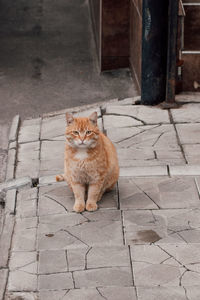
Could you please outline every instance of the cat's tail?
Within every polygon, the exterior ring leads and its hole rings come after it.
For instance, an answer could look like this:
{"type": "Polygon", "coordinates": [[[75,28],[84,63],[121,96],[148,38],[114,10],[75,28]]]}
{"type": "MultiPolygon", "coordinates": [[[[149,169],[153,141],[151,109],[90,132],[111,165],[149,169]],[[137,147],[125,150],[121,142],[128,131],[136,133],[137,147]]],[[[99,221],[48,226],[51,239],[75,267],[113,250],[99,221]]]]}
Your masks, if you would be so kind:
{"type": "Polygon", "coordinates": [[[66,180],[64,179],[64,175],[56,175],[56,181],[59,182],[66,180]]]}

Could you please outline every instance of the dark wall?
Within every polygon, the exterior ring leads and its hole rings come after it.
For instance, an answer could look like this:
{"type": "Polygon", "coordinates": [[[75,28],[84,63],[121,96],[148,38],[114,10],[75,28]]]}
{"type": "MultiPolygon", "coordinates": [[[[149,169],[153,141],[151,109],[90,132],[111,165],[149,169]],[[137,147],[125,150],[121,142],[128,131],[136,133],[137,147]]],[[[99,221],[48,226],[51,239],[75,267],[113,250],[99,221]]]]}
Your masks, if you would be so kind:
{"type": "Polygon", "coordinates": [[[130,0],[130,66],[132,71],[133,77],[134,77],[137,84],[138,89],[140,90],[141,88],[141,65],[142,45],[142,0],[130,0]]]}
{"type": "Polygon", "coordinates": [[[93,27],[97,48],[97,52],[99,57],[100,67],[102,71],[126,67],[130,66],[129,65],[129,0],[90,0],[90,7],[93,23],[93,27]]]}
{"type": "MultiPolygon", "coordinates": [[[[190,3],[194,5],[184,5],[185,12],[184,27],[184,47],[182,56],[183,64],[182,75],[183,83],[182,87],[183,91],[194,91],[194,81],[200,82],[200,67],[199,69],[200,64],[200,5],[195,5],[196,3],[200,4],[200,0],[185,0],[182,2],[187,3],[192,2],[190,3]],[[198,51],[199,53],[191,53],[194,51],[198,51]]],[[[200,89],[196,90],[199,91],[200,89]]]]}
{"type": "Polygon", "coordinates": [[[129,67],[129,0],[102,0],[102,70],[112,69],[125,67],[129,67]]]}

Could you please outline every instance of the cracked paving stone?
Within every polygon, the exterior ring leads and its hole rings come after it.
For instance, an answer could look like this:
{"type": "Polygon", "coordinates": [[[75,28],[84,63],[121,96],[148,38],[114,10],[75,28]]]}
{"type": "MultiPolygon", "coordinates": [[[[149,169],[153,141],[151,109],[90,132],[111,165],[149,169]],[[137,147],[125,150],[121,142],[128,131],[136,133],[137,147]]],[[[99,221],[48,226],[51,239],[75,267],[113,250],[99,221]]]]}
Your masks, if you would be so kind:
{"type": "Polygon", "coordinates": [[[140,125],[144,125],[143,124],[142,122],[135,119],[129,116],[125,116],[109,115],[104,115],[103,118],[104,129],[106,130],[114,127],[115,128],[131,127],[140,125]]]}
{"type": "Polygon", "coordinates": [[[200,260],[200,244],[196,243],[198,244],[185,244],[187,245],[181,244],[163,244],[158,246],[169,255],[178,261],[181,265],[186,267],[188,270],[195,271],[196,267],[199,268],[200,260]]]}
{"type": "Polygon", "coordinates": [[[39,200],[38,207],[39,207],[38,211],[40,216],[45,215],[51,214],[64,213],[69,210],[70,211],[72,211],[73,206],[74,202],[74,197],[72,192],[66,184],[61,184],[63,185],[54,185],[50,186],[40,187],[39,192],[39,200]]]}
{"type": "Polygon", "coordinates": [[[67,227],[67,228],[61,224],[61,228],[57,232],[53,233],[51,231],[47,230],[44,232],[38,234],[38,249],[42,250],[70,249],[79,247],[84,248],[90,246],[99,246],[103,244],[112,246],[113,245],[122,245],[123,241],[121,223],[120,221],[96,221],[94,222],[85,222],[82,224],[77,226],[67,227]]]}
{"type": "Polygon", "coordinates": [[[112,105],[113,106],[107,106],[106,110],[106,114],[125,116],[130,116],[134,118],[136,118],[136,120],[141,120],[141,122],[150,124],[169,123],[170,123],[168,112],[159,108],[155,107],[149,107],[133,105],[120,106],[116,106],[112,105]]]}
{"type": "Polygon", "coordinates": [[[106,268],[94,269],[89,270],[79,271],[74,271],[73,274],[75,282],[75,287],[78,288],[96,287],[103,286],[105,287],[110,286],[129,286],[133,285],[131,271],[129,267],[114,267],[108,268],[110,267],[106,268]]]}
{"type": "Polygon", "coordinates": [[[62,299],[62,300],[66,299],[65,296],[70,291],[68,290],[60,290],[56,291],[50,290],[51,291],[47,290],[41,290],[39,293],[39,299],[41,300],[45,300],[49,299],[54,300],[62,299]]]}
{"type": "MultiPolygon", "coordinates": [[[[39,199],[39,205],[38,203],[39,209],[39,216],[46,215],[64,213],[67,211],[73,211],[74,200],[74,196],[72,192],[66,184],[56,184],[54,185],[42,187],[40,188],[39,199]]],[[[115,187],[112,191],[105,193],[102,198],[99,202],[99,208],[102,209],[117,209],[118,202],[117,187],[115,187]]]]}
{"type": "Polygon", "coordinates": [[[132,130],[133,135],[130,137],[130,129],[125,127],[123,133],[121,128],[113,128],[107,131],[108,137],[116,144],[117,148],[121,148],[144,149],[150,149],[159,150],[163,149],[164,152],[172,150],[181,150],[177,142],[176,133],[174,129],[173,125],[169,124],[170,125],[156,125],[152,126],[146,125],[138,127],[135,134],[132,130]],[[119,133],[118,140],[116,140],[116,136],[118,135],[118,131],[119,133]],[[138,133],[138,129],[140,130],[138,133]]]}
{"type": "Polygon", "coordinates": [[[36,241],[37,221],[37,217],[33,217],[35,218],[30,218],[16,219],[16,223],[14,231],[12,246],[12,251],[34,251],[36,246],[36,241]]]}
{"type": "Polygon", "coordinates": [[[169,124],[170,125],[157,125],[133,127],[119,128],[108,128],[107,133],[108,137],[112,140],[116,147],[118,153],[120,166],[126,167],[131,166],[148,166],[168,164],[173,165],[184,164],[185,162],[180,146],[178,144],[176,134],[173,125],[169,124]]]}
{"type": "Polygon", "coordinates": [[[187,286],[185,289],[187,294],[187,298],[186,300],[190,299],[193,300],[199,300],[200,298],[200,286],[187,286]]]}
{"type": "Polygon", "coordinates": [[[123,300],[121,299],[130,300],[136,300],[136,296],[135,289],[132,287],[121,287],[123,286],[118,287],[114,286],[116,287],[109,287],[89,288],[75,289],[64,291],[41,291],[40,294],[40,300],[45,300],[47,299],[56,300],[60,299],[65,300],[100,300],[104,299],[111,300],[123,300]]]}
{"type": "Polygon", "coordinates": [[[65,251],[61,250],[55,250],[53,251],[43,251],[39,253],[39,268],[38,270],[39,274],[44,274],[58,273],[68,272],[66,255],[65,251]]]}
{"type": "Polygon", "coordinates": [[[68,271],[72,271],[83,270],[87,267],[87,263],[86,258],[87,254],[90,249],[90,247],[86,248],[74,249],[70,249],[66,250],[67,259],[68,265],[68,271]]]}
{"type": "Polygon", "coordinates": [[[10,271],[8,281],[8,291],[36,291],[37,289],[37,275],[35,274],[33,274],[19,270],[14,270],[16,271],[10,271]]]}
{"type": "Polygon", "coordinates": [[[154,243],[166,237],[167,235],[167,229],[165,221],[157,222],[156,221],[151,211],[143,210],[135,210],[133,211],[124,211],[124,228],[125,238],[126,244],[130,245],[135,244],[149,244],[154,243]]]}
{"type": "Polygon", "coordinates": [[[38,282],[38,286],[39,290],[64,290],[74,288],[74,285],[72,275],[71,273],[61,273],[57,274],[53,274],[43,275],[39,275],[38,282]]]}
{"type": "Polygon", "coordinates": [[[119,193],[120,205],[121,209],[158,209],[158,207],[147,193],[144,193],[142,189],[138,188],[136,184],[135,183],[133,178],[120,178],[118,183],[119,189],[119,193]]]}
{"type": "MultiPolygon", "coordinates": [[[[140,190],[147,196],[160,208],[166,209],[175,208],[191,208],[191,207],[195,208],[200,206],[199,197],[194,178],[190,177],[161,178],[154,178],[132,178],[131,180],[138,188],[140,190]]],[[[121,183],[121,189],[123,186],[121,183]]],[[[121,181],[124,182],[126,181],[121,181]]],[[[126,182],[125,185],[126,187],[126,182]]],[[[120,189],[119,192],[120,194],[120,189]]]]}
{"type": "Polygon", "coordinates": [[[137,290],[138,300],[165,300],[169,299],[178,300],[190,300],[188,299],[195,300],[199,300],[196,298],[187,298],[185,294],[185,289],[182,287],[177,287],[179,286],[173,287],[165,287],[161,286],[163,287],[137,287],[137,290]]]}
{"type": "Polygon", "coordinates": [[[124,211],[124,223],[125,239],[127,244],[145,244],[154,243],[158,244],[169,243],[181,243],[185,244],[190,243],[196,243],[200,242],[200,235],[199,224],[200,220],[199,215],[199,209],[170,209],[166,210],[145,210],[124,211]]]}
{"type": "Polygon", "coordinates": [[[9,263],[9,267],[11,271],[20,270],[28,273],[37,274],[37,264],[38,266],[37,259],[37,252],[11,252],[11,255],[9,263]]]}
{"type": "Polygon", "coordinates": [[[147,262],[134,262],[132,263],[133,267],[134,281],[136,286],[138,287],[159,286],[179,286],[179,283],[181,275],[182,275],[180,267],[171,265],[163,264],[151,264],[147,262]]]}
{"type": "Polygon", "coordinates": [[[89,221],[81,214],[72,213],[69,213],[65,214],[57,214],[45,216],[42,216],[39,218],[38,233],[44,233],[49,232],[54,233],[62,229],[66,229],[69,227],[77,226],[89,221]]]}

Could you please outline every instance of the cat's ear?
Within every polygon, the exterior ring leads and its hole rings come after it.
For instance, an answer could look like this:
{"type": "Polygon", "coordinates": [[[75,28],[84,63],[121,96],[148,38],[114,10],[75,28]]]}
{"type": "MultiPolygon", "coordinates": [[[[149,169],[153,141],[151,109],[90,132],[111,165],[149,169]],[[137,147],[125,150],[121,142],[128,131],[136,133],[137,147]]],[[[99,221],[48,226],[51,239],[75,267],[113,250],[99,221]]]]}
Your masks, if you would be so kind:
{"type": "Polygon", "coordinates": [[[97,125],[97,112],[93,112],[89,117],[89,119],[92,123],[93,125],[97,125]]]}
{"type": "Polygon", "coordinates": [[[66,112],[66,117],[67,125],[69,125],[73,123],[74,119],[72,115],[73,114],[67,113],[66,112]]]}

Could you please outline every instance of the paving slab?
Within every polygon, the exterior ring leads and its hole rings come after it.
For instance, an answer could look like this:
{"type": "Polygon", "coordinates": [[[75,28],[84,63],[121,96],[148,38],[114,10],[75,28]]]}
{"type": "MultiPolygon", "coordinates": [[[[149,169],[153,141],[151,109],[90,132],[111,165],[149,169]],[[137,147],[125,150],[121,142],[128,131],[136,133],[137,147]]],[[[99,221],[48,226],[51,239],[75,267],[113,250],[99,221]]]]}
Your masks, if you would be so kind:
{"type": "Polygon", "coordinates": [[[9,135],[9,142],[12,142],[17,140],[18,135],[18,131],[20,119],[19,115],[16,115],[13,119],[11,125],[9,135]]]}
{"type": "Polygon", "coordinates": [[[52,300],[62,299],[65,300],[100,300],[104,299],[111,300],[119,300],[123,299],[130,300],[136,300],[135,288],[131,287],[119,287],[115,286],[113,287],[109,287],[101,288],[103,287],[93,288],[87,288],[75,289],[60,291],[40,291],[40,300],[44,300],[49,299],[50,296],[52,300]]]}
{"type": "Polygon", "coordinates": [[[188,124],[177,124],[175,125],[177,130],[180,141],[182,145],[187,144],[199,144],[200,142],[200,130],[199,132],[200,125],[197,123],[190,123],[188,124]]]}
{"type": "Polygon", "coordinates": [[[197,298],[188,298],[186,292],[185,288],[181,287],[165,287],[161,286],[163,287],[138,287],[137,290],[138,300],[168,300],[166,299],[186,300],[190,299],[193,300],[197,300],[197,298]]]}
{"type": "Polygon", "coordinates": [[[141,202],[145,199],[146,203],[151,204],[152,209],[156,204],[157,208],[184,208],[199,207],[200,204],[198,192],[195,182],[195,178],[191,177],[177,177],[173,178],[161,177],[153,177],[151,178],[129,178],[130,185],[128,188],[127,185],[128,185],[126,179],[120,179],[119,184],[119,188],[120,202],[123,208],[126,204],[129,209],[132,204],[132,207],[139,208],[144,208],[143,203],[141,202]],[[138,198],[138,193],[143,200],[140,202],[138,198]]]}
{"type": "Polygon", "coordinates": [[[39,161],[40,141],[35,141],[37,142],[32,142],[25,144],[21,144],[19,145],[17,159],[18,161],[15,174],[17,179],[19,177],[29,176],[32,178],[36,178],[38,177],[39,169],[40,162],[39,161]]]}
{"type": "Polygon", "coordinates": [[[34,274],[37,274],[38,262],[37,252],[36,251],[28,252],[23,251],[21,252],[11,252],[10,260],[9,263],[9,267],[11,271],[21,270],[22,271],[34,274]]]}
{"type": "Polygon", "coordinates": [[[5,299],[6,300],[14,300],[18,299],[29,300],[38,300],[38,296],[36,292],[10,292],[6,294],[5,299]]]}
{"type": "Polygon", "coordinates": [[[199,225],[200,221],[199,216],[199,209],[169,209],[165,210],[142,210],[124,211],[124,228],[125,238],[126,244],[150,244],[155,243],[160,245],[166,243],[170,244],[174,243],[179,244],[188,244],[186,243],[194,244],[200,242],[200,236],[199,225]]]}
{"type": "Polygon", "coordinates": [[[43,275],[39,275],[38,280],[38,289],[41,290],[65,290],[70,288],[74,288],[74,285],[72,275],[71,273],[58,273],[56,274],[51,274],[43,275]]]}
{"type": "Polygon", "coordinates": [[[132,277],[130,268],[126,267],[108,267],[106,268],[94,269],[82,271],[75,271],[73,274],[75,282],[75,286],[76,288],[91,287],[98,287],[105,286],[103,287],[112,286],[129,286],[133,285],[132,277]]]}
{"type": "Polygon", "coordinates": [[[35,198],[29,199],[28,199],[24,197],[19,197],[19,194],[17,198],[16,211],[16,216],[19,217],[23,218],[30,217],[36,217],[37,213],[37,194],[35,198]]]}
{"type": "Polygon", "coordinates": [[[37,275],[35,274],[30,274],[30,273],[18,270],[14,270],[16,271],[10,271],[9,276],[7,289],[9,290],[7,291],[36,291],[37,289],[37,275]]]}
{"type": "Polygon", "coordinates": [[[119,160],[120,167],[125,167],[138,166],[142,167],[147,166],[155,166],[164,165],[171,164],[169,165],[186,164],[180,147],[178,143],[177,137],[173,125],[169,124],[159,125],[147,125],[143,126],[133,127],[118,128],[113,124],[107,131],[108,137],[112,140],[116,147],[118,152],[119,160]]]}
{"type": "Polygon", "coordinates": [[[41,140],[48,139],[62,135],[64,135],[64,134],[66,123],[65,114],[57,116],[48,118],[43,118],[41,128],[41,140]]]}
{"type": "Polygon", "coordinates": [[[0,259],[0,268],[4,268],[8,267],[8,261],[10,250],[10,248],[12,237],[14,226],[15,221],[14,216],[14,215],[7,214],[3,220],[3,227],[1,231],[0,240],[0,254],[1,252],[0,259]]]}
{"type": "Polygon", "coordinates": [[[114,127],[117,128],[129,127],[134,126],[143,125],[143,123],[142,122],[137,120],[133,118],[128,116],[112,115],[104,115],[103,117],[103,121],[104,129],[106,130],[114,127]]]}
{"type": "Polygon", "coordinates": [[[135,119],[141,121],[144,125],[144,123],[149,124],[170,123],[169,118],[168,112],[157,107],[153,107],[133,105],[119,106],[121,105],[116,106],[112,105],[111,106],[107,106],[106,110],[106,114],[113,115],[125,116],[129,116],[135,119]]]}
{"type": "Polygon", "coordinates": [[[112,267],[120,266],[121,267],[130,267],[130,262],[129,251],[127,247],[123,246],[117,246],[113,247],[94,247],[90,249],[87,253],[86,261],[87,265],[87,269],[93,268],[112,267]]]}
{"type": "Polygon", "coordinates": [[[45,274],[68,272],[67,261],[66,252],[63,250],[58,250],[50,251],[46,250],[48,251],[43,251],[39,253],[39,266],[38,273],[41,274],[45,274]]]}
{"type": "Polygon", "coordinates": [[[189,164],[185,165],[169,166],[169,172],[171,176],[199,176],[200,174],[200,165],[192,164],[189,164]]]}
{"type": "Polygon", "coordinates": [[[174,121],[176,123],[199,123],[199,121],[200,105],[194,104],[195,103],[191,103],[189,104],[185,104],[177,109],[171,109],[171,113],[174,121]]]}
{"type": "Polygon", "coordinates": [[[6,286],[7,279],[8,275],[8,269],[1,269],[0,272],[0,299],[3,299],[4,294],[6,286]]]}
{"type": "Polygon", "coordinates": [[[16,200],[16,193],[17,193],[16,189],[12,189],[14,190],[9,190],[6,192],[5,207],[5,213],[12,214],[16,213],[15,212],[16,200]]]}
{"type": "Polygon", "coordinates": [[[8,154],[7,161],[6,176],[6,180],[12,180],[14,177],[15,173],[16,157],[16,149],[9,149],[8,154]]]}
{"type": "Polygon", "coordinates": [[[183,148],[188,164],[195,165],[200,165],[200,154],[199,156],[200,150],[200,144],[187,144],[183,145],[183,148]]]}
{"type": "Polygon", "coordinates": [[[36,249],[36,242],[37,222],[37,217],[28,217],[26,218],[17,218],[16,221],[15,227],[12,244],[12,251],[35,251],[36,249]]]}
{"type": "Polygon", "coordinates": [[[20,127],[19,131],[18,142],[20,143],[24,143],[38,141],[40,136],[41,118],[39,118],[37,119],[27,120],[23,121],[20,127]]]}
{"type": "Polygon", "coordinates": [[[51,226],[51,231],[47,230],[41,233],[38,233],[38,250],[50,250],[64,249],[85,248],[91,246],[101,246],[103,242],[103,244],[108,246],[115,245],[123,245],[123,239],[122,232],[121,221],[96,221],[92,222],[88,221],[90,222],[85,222],[77,226],[67,227],[66,228],[65,224],[61,225],[58,231],[53,231],[51,226]]]}

